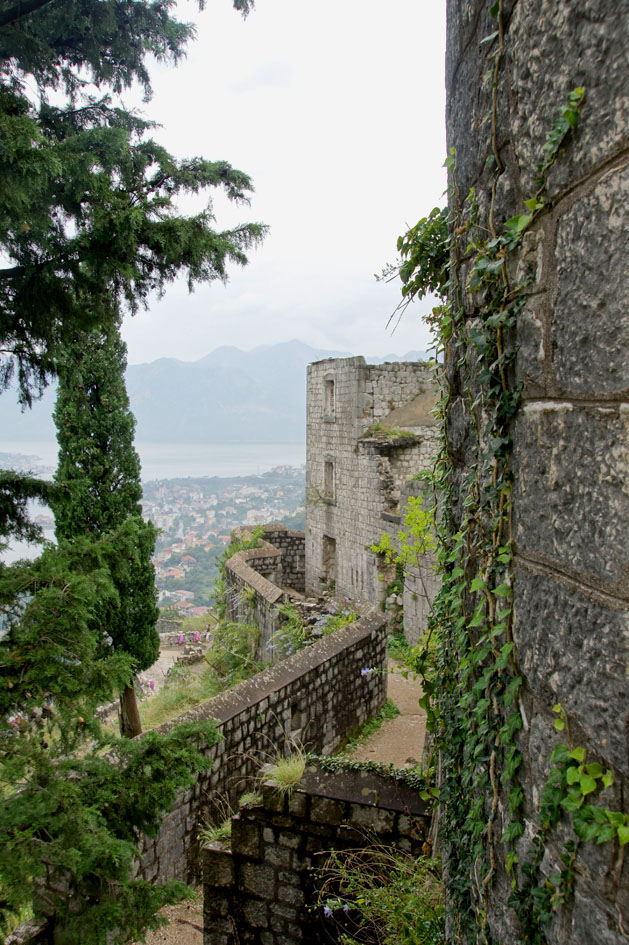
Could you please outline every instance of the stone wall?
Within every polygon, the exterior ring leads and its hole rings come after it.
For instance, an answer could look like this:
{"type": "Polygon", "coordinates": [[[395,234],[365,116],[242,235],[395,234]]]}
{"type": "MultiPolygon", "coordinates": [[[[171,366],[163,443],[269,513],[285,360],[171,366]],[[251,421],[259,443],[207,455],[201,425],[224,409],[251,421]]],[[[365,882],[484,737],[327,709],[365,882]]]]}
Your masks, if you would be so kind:
{"type": "Polygon", "coordinates": [[[282,585],[303,593],[305,589],[305,537],[303,532],[287,529],[284,525],[271,524],[264,527],[264,539],[281,552],[282,572],[282,585]]]}
{"type": "Polygon", "coordinates": [[[157,838],[144,840],[139,874],[150,881],[161,882],[171,879],[193,881],[198,875],[198,825],[206,808],[211,810],[216,796],[235,799],[250,788],[263,763],[297,743],[316,753],[329,754],[378,711],[386,699],[386,629],[383,615],[374,609],[364,617],[161,727],[163,733],[181,721],[215,719],[224,739],[208,750],[208,769],[200,777],[195,787],[181,793],[171,812],[166,816],[157,838]],[[364,667],[378,667],[382,672],[360,675],[364,667]]]}
{"type": "MultiPolygon", "coordinates": [[[[615,787],[606,804],[627,811],[629,765],[628,750],[629,577],[628,402],[629,380],[629,229],[625,218],[629,185],[629,102],[627,98],[627,5],[595,0],[575,4],[567,0],[510,1],[504,4],[505,46],[497,105],[497,139],[504,170],[496,190],[495,215],[498,224],[519,212],[536,190],[536,169],[544,140],[569,92],[579,85],[587,90],[578,125],[549,175],[545,209],[526,236],[512,275],[534,277],[512,343],[519,346],[516,383],[522,384],[522,401],[513,430],[513,507],[515,542],[515,619],[513,633],[523,686],[521,706],[524,724],[519,746],[523,759],[527,837],[536,821],[536,804],[556,739],[553,705],[560,702],[567,714],[571,739],[615,775],[615,787]]],[[[486,119],[491,110],[491,83],[485,79],[495,47],[480,41],[497,29],[484,0],[449,0],[447,61],[448,147],[456,149],[456,186],[462,198],[474,186],[482,226],[488,226],[491,150],[486,119]]],[[[544,929],[547,942],[616,945],[629,941],[629,871],[613,844],[581,844],[574,895],[544,929]]],[[[455,491],[465,469],[478,460],[468,434],[471,418],[465,406],[464,389],[476,383],[473,370],[453,347],[446,366],[452,398],[448,416],[448,444],[456,466],[453,510],[466,499],[455,491]]],[[[521,940],[515,917],[507,905],[511,882],[501,870],[491,898],[490,927],[497,942],[513,945],[521,940]]],[[[550,843],[543,865],[547,873],[556,870],[560,848],[550,843]]],[[[468,318],[474,319],[475,301],[467,292],[464,301],[468,318]]],[[[466,274],[464,257],[459,275],[464,285],[466,274]]]]}
{"type": "Polygon", "coordinates": [[[233,818],[230,850],[219,843],[204,848],[204,945],[324,945],[335,940],[321,909],[314,909],[320,881],[316,870],[324,864],[326,851],[363,847],[367,838],[417,854],[428,837],[430,819],[417,792],[403,782],[368,771],[329,773],[317,768],[308,768],[297,788],[290,796],[280,793],[271,781],[263,785],[261,804],[245,807],[233,818]]]}
{"type": "Polygon", "coordinates": [[[274,524],[265,527],[262,547],[239,551],[226,562],[226,618],[231,621],[253,623],[259,630],[257,658],[264,661],[272,658],[271,639],[279,627],[280,619],[277,606],[291,599],[291,591],[303,592],[305,583],[305,542],[304,533],[287,529],[283,526],[274,524]]]}
{"type": "Polygon", "coordinates": [[[420,470],[429,468],[436,449],[438,434],[431,411],[435,401],[433,367],[419,362],[367,365],[362,357],[326,360],[309,365],[307,388],[307,473],[306,590],[315,594],[330,586],[351,599],[376,603],[382,599],[386,584],[379,580],[381,563],[368,547],[379,542],[384,531],[394,535],[399,527],[403,492],[409,479],[420,470]]]}
{"type": "MultiPolygon", "coordinates": [[[[180,792],[170,812],[165,815],[157,837],[141,840],[137,875],[151,882],[161,883],[174,879],[195,884],[200,876],[198,829],[207,812],[215,816],[229,802],[236,806],[239,797],[254,786],[264,764],[277,755],[290,752],[296,746],[324,755],[330,754],[380,710],[386,698],[387,635],[384,616],[375,609],[354,623],[308,647],[237,686],[160,727],[162,734],[182,721],[215,719],[223,740],[206,750],[207,770],[201,773],[195,787],[180,792]],[[375,667],[380,671],[362,675],[364,667],[375,667]]],[[[51,940],[48,924],[32,921],[17,929],[7,940],[5,945],[40,945],[51,940]]]]}

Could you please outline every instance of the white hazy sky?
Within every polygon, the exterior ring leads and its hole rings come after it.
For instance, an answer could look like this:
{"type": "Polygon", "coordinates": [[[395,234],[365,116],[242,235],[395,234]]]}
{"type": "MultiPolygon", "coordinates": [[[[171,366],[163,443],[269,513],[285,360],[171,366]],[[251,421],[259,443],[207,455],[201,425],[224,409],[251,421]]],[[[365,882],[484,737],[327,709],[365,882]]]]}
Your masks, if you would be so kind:
{"type": "Polygon", "coordinates": [[[151,303],[150,310],[127,319],[124,328],[131,364],[166,356],[194,361],[220,345],[231,344],[244,349],[297,339],[317,347],[374,355],[428,348],[428,333],[419,316],[431,306],[428,301],[410,307],[394,335],[384,327],[399,298],[399,284],[377,283],[373,274],[395,259],[396,237],[442,200],[445,182],[444,4],[423,0],[260,0],[246,21],[232,8],[230,0],[208,0],[203,13],[194,4],[179,0],[178,15],[197,24],[197,39],[178,68],[152,67],[154,97],[141,111],[164,126],[154,135],[178,156],[226,160],[252,177],[255,189],[250,207],[232,208],[222,196],[213,198],[218,229],[251,219],[269,224],[271,231],[262,247],[252,252],[246,269],[232,269],[229,282],[200,287],[190,296],[183,282],[173,285],[162,300],[151,303]]]}

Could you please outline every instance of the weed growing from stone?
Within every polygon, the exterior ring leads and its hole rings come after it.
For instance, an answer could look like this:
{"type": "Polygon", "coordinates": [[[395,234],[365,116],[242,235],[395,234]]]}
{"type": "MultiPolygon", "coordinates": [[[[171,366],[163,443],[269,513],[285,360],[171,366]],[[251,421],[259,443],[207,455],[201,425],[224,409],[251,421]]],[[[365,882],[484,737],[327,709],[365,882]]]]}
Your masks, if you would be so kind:
{"type": "Polygon", "coordinates": [[[275,788],[282,794],[291,794],[303,776],[306,764],[307,755],[301,748],[297,748],[290,755],[279,757],[270,766],[263,769],[261,776],[264,780],[273,782],[275,788]]]}
{"type": "Polygon", "coordinates": [[[363,847],[346,851],[332,851],[319,872],[320,884],[317,905],[330,925],[331,936],[345,945],[439,945],[446,942],[444,895],[439,858],[416,857],[371,840],[363,847]]]}
{"type": "Polygon", "coordinates": [[[322,638],[356,621],[359,616],[357,612],[349,608],[339,611],[336,602],[332,601],[330,605],[331,611],[321,614],[312,622],[306,622],[295,606],[290,603],[284,603],[278,607],[281,621],[280,627],[272,637],[267,649],[282,657],[289,656],[322,638]]]}

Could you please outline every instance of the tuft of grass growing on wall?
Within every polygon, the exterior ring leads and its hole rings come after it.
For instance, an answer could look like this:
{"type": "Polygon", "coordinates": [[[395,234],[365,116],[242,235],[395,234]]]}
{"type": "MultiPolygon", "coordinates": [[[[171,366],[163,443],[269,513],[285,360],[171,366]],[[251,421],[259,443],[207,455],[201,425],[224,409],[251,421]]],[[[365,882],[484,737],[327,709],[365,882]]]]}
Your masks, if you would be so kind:
{"type": "Polygon", "coordinates": [[[231,837],[231,830],[232,822],[230,817],[218,825],[213,825],[208,823],[201,826],[198,833],[197,838],[202,845],[212,843],[219,841],[229,841],[231,837]]]}
{"type": "Polygon", "coordinates": [[[291,794],[303,776],[306,764],[306,754],[303,750],[298,748],[289,755],[277,758],[270,766],[265,768],[261,776],[266,781],[272,781],[278,791],[282,794],[291,794]]]}

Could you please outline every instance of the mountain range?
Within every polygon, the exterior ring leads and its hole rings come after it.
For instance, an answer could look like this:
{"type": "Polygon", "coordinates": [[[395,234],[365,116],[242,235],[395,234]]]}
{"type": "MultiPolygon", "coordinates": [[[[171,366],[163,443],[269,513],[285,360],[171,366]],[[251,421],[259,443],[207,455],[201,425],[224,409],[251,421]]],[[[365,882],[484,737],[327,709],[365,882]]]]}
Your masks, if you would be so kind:
{"type": "MultiPolygon", "coordinates": [[[[136,436],[137,441],[160,443],[299,443],[305,441],[306,365],[328,357],[350,357],[349,353],[312,348],[298,340],[274,345],[264,345],[247,352],[233,346],[222,346],[195,362],[186,362],[171,358],[162,358],[149,363],[130,365],[127,370],[127,386],[131,407],[137,421],[136,436]]],[[[55,435],[52,413],[56,389],[51,385],[29,411],[22,413],[13,392],[8,391],[0,397],[0,427],[4,439],[11,441],[54,441],[55,435]]],[[[427,359],[426,352],[412,351],[401,356],[367,357],[369,363],[390,361],[427,359]]]]}

